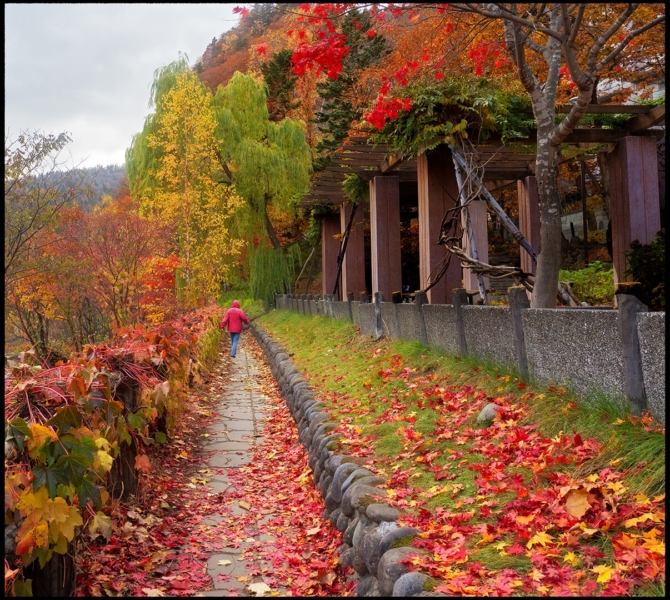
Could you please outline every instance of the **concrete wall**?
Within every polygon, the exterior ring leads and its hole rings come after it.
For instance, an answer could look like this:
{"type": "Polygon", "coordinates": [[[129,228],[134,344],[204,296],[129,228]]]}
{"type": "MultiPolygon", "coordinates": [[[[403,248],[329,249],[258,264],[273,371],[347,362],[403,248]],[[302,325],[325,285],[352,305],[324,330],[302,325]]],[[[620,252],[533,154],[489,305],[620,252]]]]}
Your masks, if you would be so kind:
{"type": "Polygon", "coordinates": [[[420,329],[418,307],[414,304],[402,303],[396,305],[398,330],[398,338],[405,340],[420,340],[420,329]]]}
{"type": "Polygon", "coordinates": [[[505,306],[487,306],[469,305],[463,307],[463,318],[468,354],[472,354],[482,358],[487,358],[508,366],[516,366],[517,360],[513,331],[510,308],[505,306]]]}
{"type": "Polygon", "coordinates": [[[318,307],[317,302],[313,299],[309,301],[310,305],[311,314],[314,315],[318,314],[318,307]]]}
{"type": "MultiPolygon", "coordinates": [[[[581,309],[525,309],[521,312],[529,375],[539,381],[571,386],[580,394],[599,391],[623,401],[626,396],[618,311],[581,309]]],[[[503,366],[518,367],[510,307],[462,306],[463,326],[469,354],[489,359],[503,366]]],[[[637,321],[643,377],[648,406],[657,421],[665,424],[665,313],[645,313],[637,314],[637,321]]],[[[453,354],[459,354],[455,308],[451,305],[426,305],[421,306],[429,345],[439,347],[453,354]]],[[[384,334],[393,339],[420,340],[420,321],[416,305],[382,302],[381,311],[384,334]]],[[[352,306],[353,319],[363,335],[375,336],[375,305],[353,301],[352,306]]],[[[347,302],[332,302],[335,318],[346,320],[350,318],[347,302]]],[[[296,302],[278,295],[276,304],[295,310],[296,302]]],[[[318,301],[318,314],[327,316],[325,302],[318,301]]],[[[317,301],[312,301],[313,314],[317,314],[317,301]]]]}
{"type": "Polygon", "coordinates": [[[389,337],[394,339],[398,339],[398,334],[396,314],[396,305],[390,302],[381,302],[381,313],[383,333],[389,337]]]}
{"type": "Polygon", "coordinates": [[[658,421],[665,424],[665,404],[666,398],[665,387],[665,313],[638,313],[637,318],[638,331],[644,383],[648,406],[658,421]]]}
{"type": "Polygon", "coordinates": [[[354,323],[360,327],[359,306],[359,301],[353,301],[352,304],[352,314],[354,322],[354,323]]]}
{"type": "Polygon", "coordinates": [[[361,334],[371,336],[375,335],[375,308],[373,304],[360,304],[358,312],[359,314],[359,325],[361,334]]]}
{"type": "Polygon", "coordinates": [[[333,310],[335,317],[340,320],[349,320],[350,318],[348,303],[344,301],[333,301],[333,310]]]}
{"type": "Polygon", "coordinates": [[[530,375],[544,381],[554,381],[560,384],[572,384],[577,392],[584,394],[599,388],[604,392],[618,398],[623,397],[625,388],[622,352],[618,328],[618,311],[566,309],[528,309],[521,312],[530,375]]]}
{"type": "Polygon", "coordinates": [[[458,353],[456,330],[455,312],[453,305],[425,304],[422,306],[428,341],[429,345],[440,347],[452,353],[458,353]]]}

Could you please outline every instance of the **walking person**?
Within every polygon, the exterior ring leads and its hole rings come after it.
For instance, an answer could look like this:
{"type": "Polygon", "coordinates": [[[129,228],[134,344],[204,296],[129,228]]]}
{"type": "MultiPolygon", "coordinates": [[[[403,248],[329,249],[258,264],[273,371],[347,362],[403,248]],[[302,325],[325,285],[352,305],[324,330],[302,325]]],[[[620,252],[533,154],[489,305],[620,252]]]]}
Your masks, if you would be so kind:
{"type": "Polygon", "coordinates": [[[220,329],[224,329],[227,325],[231,338],[231,352],[230,357],[235,358],[239,338],[242,330],[243,323],[249,324],[249,319],[241,308],[239,301],[235,300],[232,303],[231,307],[226,313],[220,325],[220,329]]]}

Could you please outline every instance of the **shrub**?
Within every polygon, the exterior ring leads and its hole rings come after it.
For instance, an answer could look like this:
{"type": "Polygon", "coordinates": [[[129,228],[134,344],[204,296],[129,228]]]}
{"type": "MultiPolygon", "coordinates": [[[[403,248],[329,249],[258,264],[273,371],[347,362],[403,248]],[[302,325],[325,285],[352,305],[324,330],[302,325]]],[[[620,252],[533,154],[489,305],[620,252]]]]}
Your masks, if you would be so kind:
{"type": "Polygon", "coordinates": [[[580,270],[561,270],[558,278],[562,281],[569,281],[574,282],[573,291],[580,301],[584,301],[592,305],[612,303],[614,292],[613,272],[611,263],[602,263],[599,261],[595,261],[587,267],[580,270]]]}

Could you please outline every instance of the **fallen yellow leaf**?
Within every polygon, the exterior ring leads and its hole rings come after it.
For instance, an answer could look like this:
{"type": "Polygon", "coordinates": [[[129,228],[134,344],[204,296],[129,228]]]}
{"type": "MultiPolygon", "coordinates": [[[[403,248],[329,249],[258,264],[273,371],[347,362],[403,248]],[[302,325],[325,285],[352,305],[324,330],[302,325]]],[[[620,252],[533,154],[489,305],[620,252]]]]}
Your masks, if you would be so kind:
{"type": "Polygon", "coordinates": [[[250,510],[251,506],[250,504],[242,500],[240,501],[238,501],[239,506],[247,511],[250,510]]]}
{"type": "Polygon", "coordinates": [[[597,583],[604,583],[608,582],[611,578],[614,571],[615,570],[606,565],[599,565],[591,569],[591,571],[598,574],[597,583]]]}

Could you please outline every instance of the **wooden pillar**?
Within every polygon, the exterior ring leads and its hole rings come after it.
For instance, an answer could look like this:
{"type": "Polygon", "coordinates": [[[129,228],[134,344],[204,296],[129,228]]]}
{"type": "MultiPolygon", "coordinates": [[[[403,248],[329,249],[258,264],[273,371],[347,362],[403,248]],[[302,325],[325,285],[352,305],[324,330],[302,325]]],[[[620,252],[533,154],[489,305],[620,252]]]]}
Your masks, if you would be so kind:
{"type": "Polygon", "coordinates": [[[619,140],[615,149],[609,156],[610,185],[613,263],[615,284],[622,281],[632,281],[632,276],[623,276],[628,267],[625,252],[629,251],[631,242],[637,240],[642,244],[650,243],[660,228],[660,216],[657,151],[655,138],[638,136],[628,136],[619,140]]]}
{"type": "MultiPolygon", "coordinates": [[[[467,207],[469,213],[471,225],[474,233],[474,238],[478,256],[478,260],[488,263],[488,223],[486,206],[486,202],[482,200],[477,200],[470,203],[467,207]]],[[[469,292],[478,291],[478,280],[476,274],[469,269],[463,268],[463,275],[464,287],[469,292]]],[[[463,247],[468,255],[471,255],[470,245],[465,232],[463,247]]],[[[484,289],[489,290],[490,286],[488,277],[484,277],[484,289]]],[[[481,297],[479,293],[472,298],[476,303],[481,297]]]]}
{"type": "MultiPolygon", "coordinates": [[[[418,207],[420,270],[420,287],[425,290],[431,271],[448,253],[444,247],[437,244],[439,238],[441,224],[447,210],[455,205],[455,200],[458,196],[458,188],[451,153],[447,146],[439,146],[428,154],[422,152],[418,157],[418,207]]],[[[438,283],[427,292],[428,301],[432,304],[452,303],[452,289],[461,287],[462,272],[460,261],[452,258],[447,272],[438,283]]]]}
{"type": "Polygon", "coordinates": [[[381,292],[385,301],[390,301],[393,291],[401,291],[402,282],[401,271],[400,222],[399,191],[399,176],[380,176],[373,179],[370,183],[371,260],[372,274],[372,293],[381,292]]]}
{"type": "MultiPolygon", "coordinates": [[[[342,270],[342,297],[346,298],[349,293],[357,294],[366,289],[365,272],[364,216],[363,211],[363,205],[359,205],[356,210],[346,249],[342,270]]],[[[340,206],[341,232],[344,233],[349,222],[352,205],[347,203],[340,206]]]]}
{"type": "MultiPolygon", "coordinates": [[[[539,253],[540,231],[540,217],[536,178],[532,175],[522,180],[517,181],[519,216],[519,230],[528,241],[535,251],[539,253]]],[[[536,264],[524,248],[520,246],[520,267],[524,272],[536,274],[536,264]]]]}
{"type": "Polygon", "coordinates": [[[322,219],[322,225],[321,229],[322,235],[322,291],[323,295],[332,294],[336,279],[337,273],[337,259],[339,251],[340,240],[334,238],[340,234],[340,221],[339,216],[327,216],[322,219]]]}

